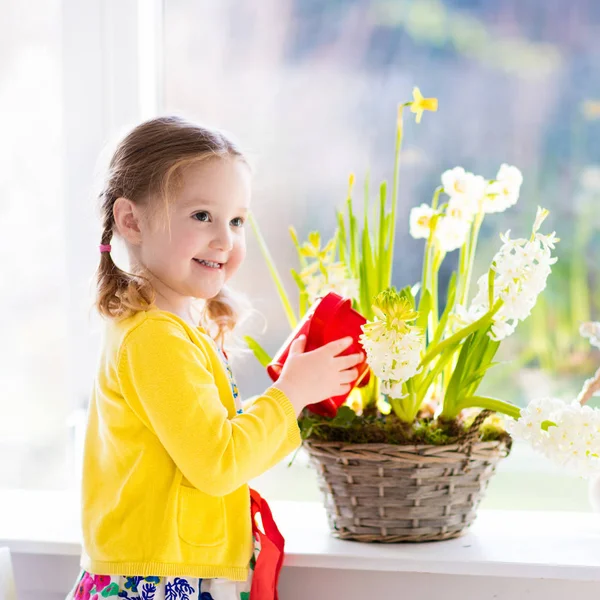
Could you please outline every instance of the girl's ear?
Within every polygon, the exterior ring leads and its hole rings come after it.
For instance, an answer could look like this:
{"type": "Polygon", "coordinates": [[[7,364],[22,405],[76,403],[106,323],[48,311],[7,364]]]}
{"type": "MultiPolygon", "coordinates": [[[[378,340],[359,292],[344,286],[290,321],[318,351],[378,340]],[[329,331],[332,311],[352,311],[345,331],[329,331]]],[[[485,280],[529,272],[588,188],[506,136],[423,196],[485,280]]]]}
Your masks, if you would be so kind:
{"type": "Polygon", "coordinates": [[[120,196],[115,202],[113,206],[113,213],[115,225],[118,233],[126,242],[135,245],[141,244],[142,238],[140,224],[139,213],[135,204],[130,200],[120,196]]]}

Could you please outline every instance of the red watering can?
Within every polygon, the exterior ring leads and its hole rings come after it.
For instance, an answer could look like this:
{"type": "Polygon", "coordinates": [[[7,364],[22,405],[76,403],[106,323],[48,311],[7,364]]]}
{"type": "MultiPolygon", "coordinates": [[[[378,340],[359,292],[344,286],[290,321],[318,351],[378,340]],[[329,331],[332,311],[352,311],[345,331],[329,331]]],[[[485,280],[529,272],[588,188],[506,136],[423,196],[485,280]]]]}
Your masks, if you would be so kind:
{"type": "MultiPolygon", "coordinates": [[[[276,381],[288,356],[290,347],[294,339],[304,334],[306,338],[305,352],[313,350],[335,340],[345,337],[352,337],[354,341],[342,354],[365,353],[359,341],[362,331],[361,327],[366,323],[366,319],[359,313],[351,307],[351,300],[330,292],[312,306],[276,354],[272,361],[267,367],[267,371],[272,380],[276,381]]],[[[346,400],[349,393],[332,397],[318,403],[307,405],[308,409],[317,414],[329,417],[334,417],[338,409],[346,400]]],[[[357,366],[359,375],[352,385],[361,387],[367,384],[369,379],[369,370],[366,360],[357,366]]]]}

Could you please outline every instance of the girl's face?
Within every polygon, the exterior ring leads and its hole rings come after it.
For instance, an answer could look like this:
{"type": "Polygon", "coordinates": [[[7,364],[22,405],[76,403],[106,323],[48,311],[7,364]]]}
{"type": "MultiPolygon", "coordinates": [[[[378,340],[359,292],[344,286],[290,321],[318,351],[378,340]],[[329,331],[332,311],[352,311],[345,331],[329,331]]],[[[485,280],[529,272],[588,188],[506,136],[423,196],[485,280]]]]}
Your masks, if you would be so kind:
{"type": "Polygon", "coordinates": [[[157,293],[176,305],[192,298],[210,299],[215,296],[238,269],[243,261],[246,253],[245,222],[249,209],[251,193],[251,180],[249,168],[242,160],[233,158],[207,160],[184,168],[181,177],[181,183],[170,199],[169,208],[169,221],[164,217],[148,217],[140,229],[141,237],[137,253],[139,260],[152,277],[157,293]]]}

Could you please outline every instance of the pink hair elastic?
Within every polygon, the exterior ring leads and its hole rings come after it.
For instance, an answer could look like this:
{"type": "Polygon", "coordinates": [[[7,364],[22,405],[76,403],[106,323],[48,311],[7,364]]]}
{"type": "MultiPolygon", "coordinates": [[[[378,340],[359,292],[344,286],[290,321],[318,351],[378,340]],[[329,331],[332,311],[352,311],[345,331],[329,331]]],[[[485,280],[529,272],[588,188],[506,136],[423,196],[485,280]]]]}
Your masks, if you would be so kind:
{"type": "Polygon", "coordinates": [[[102,244],[99,247],[100,253],[108,252],[109,253],[111,252],[112,248],[110,244],[106,245],[102,244]]]}

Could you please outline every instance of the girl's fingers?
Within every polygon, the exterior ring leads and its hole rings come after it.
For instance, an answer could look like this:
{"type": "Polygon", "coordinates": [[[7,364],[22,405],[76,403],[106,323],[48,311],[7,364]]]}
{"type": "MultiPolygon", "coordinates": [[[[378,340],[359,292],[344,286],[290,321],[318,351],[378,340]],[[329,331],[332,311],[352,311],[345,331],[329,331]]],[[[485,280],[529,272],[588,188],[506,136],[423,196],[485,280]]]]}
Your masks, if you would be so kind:
{"type": "Polygon", "coordinates": [[[306,344],[306,336],[302,335],[293,341],[290,347],[289,355],[302,354],[304,351],[306,344]]]}
{"type": "Polygon", "coordinates": [[[322,347],[322,349],[325,353],[330,354],[334,356],[338,355],[349,347],[353,342],[353,337],[346,337],[334,341],[327,344],[322,347]]]}
{"type": "Polygon", "coordinates": [[[344,384],[353,383],[357,379],[359,374],[356,368],[344,370],[340,372],[339,381],[344,384]]]}
{"type": "Polygon", "coordinates": [[[352,388],[352,385],[348,384],[343,384],[341,385],[340,386],[340,390],[339,395],[346,394],[350,392],[352,388]]]}
{"type": "Polygon", "coordinates": [[[348,355],[337,357],[335,358],[336,366],[339,370],[344,370],[355,366],[363,362],[366,356],[362,353],[357,353],[355,354],[348,355]]]}

